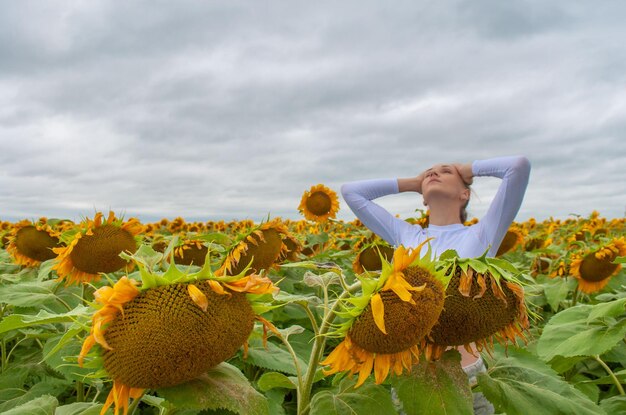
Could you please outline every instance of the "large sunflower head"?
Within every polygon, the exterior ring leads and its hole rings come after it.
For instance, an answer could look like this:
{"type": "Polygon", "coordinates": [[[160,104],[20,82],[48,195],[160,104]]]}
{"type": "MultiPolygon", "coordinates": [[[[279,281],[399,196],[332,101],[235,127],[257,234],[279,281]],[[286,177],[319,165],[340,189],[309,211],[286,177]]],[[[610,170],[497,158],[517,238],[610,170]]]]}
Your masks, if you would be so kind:
{"type": "Polygon", "coordinates": [[[104,221],[102,212],[97,212],[93,220],[86,219],[78,225],[77,229],[66,234],[68,243],[66,247],[55,248],[54,252],[58,254],[56,263],[53,267],[57,272],[60,279],[65,279],[66,283],[85,282],[99,280],[101,274],[115,272],[130,264],[120,257],[120,253],[125,252],[134,253],[138,247],[134,236],[142,232],[142,226],[137,219],[133,218],[125,222],[116,218],[114,212],[109,212],[108,220],[104,221]]]}
{"type": "Polygon", "coordinates": [[[570,272],[578,281],[578,285],[580,290],[586,293],[592,293],[602,290],[608,283],[613,275],[619,272],[621,265],[614,262],[617,257],[626,255],[626,237],[619,237],[597,245],[581,253],[574,254],[570,266],[570,272]]]}
{"type": "Polygon", "coordinates": [[[507,231],[497,251],[496,256],[500,256],[506,253],[514,250],[515,248],[523,243],[524,236],[521,229],[512,225],[507,231]]]}
{"type": "MultiPolygon", "coordinates": [[[[270,324],[255,313],[255,304],[245,294],[272,294],[278,290],[269,279],[255,274],[218,277],[211,270],[207,256],[206,264],[200,271],[188,274],[178,269],[175,263],[170,263],[166,272],[154,272],[151,265],[161,261],[147,261],[139,255],[124,255],[139,267],[141,283],[124,276],[113,285],[100,288],[94,293],[96,310],[93,315],[89,334],[84,341],[78,360],[81,367],[87,357],[90,367],[104,371],[113,382],[113,387],[103,409],[102,414],[115,402],[116,409],[127,409],[129,397],[138,396],[146,389],[155,389],[177,385],[196,378],[212,367],[229,358],[245,343],[257,320],[270,324]]],[[[152,258],[162,256],[146,246],[141,248],[152,258]]]]}
{"type": "Polygon", "coordinates": [[[17,264],[29,267],[36,267],[42,262],[56,257],[57,256],[53,249],[64,246],[60,240],[61,233],[45,221],[40,221],[33,223],[27,220],[23,220],[14,225],[12,230],[7,237],[8,244],[6,248],[17,264]]]}
{"type": "Polygon", "coordinates": [[[446,291],[446,296],[443,311],[424,343],[426,356],[430,359],[438,359],[448,347],[461,345],[474,354],[471,343],[475,344],[479,352],[485,349],[488,353],[492,349],[494,339],[504,344],[515,341],[516,335],[525,341],[524,332],[529,328],[528,315],[524,300],[524,294],[522,286],[515,276],[520,273],[509,262],[495,258],[488,258],[484,255],[479,258],[459,258],[454,251],[448,251],[449,255],[443,256],[436,266],[450,278],[446,291]]]}
{"type": "Polygon", "coordinates": [[[215,273],[219,275],[237,275],[247,268],[249,273],[258,273],[262,270],[271,268],[281,256],[287,254],[288,249],[283,240],[290,234],[285,226],[277,217],[256,227],[239,237],[227,254],[221,266],[215,273]]]}
{"type": "Polygon", "coordinates": [[[303,214],[306,219],[318,222],[324,222],[330,218],[334,218],[339,209],[339,204],[336,192],[321,184],[313,186],[308,190],[304,192],[298,208],[301,214],[303,214]]]}
{"type": "Polygon", "coordinates": [[[436,271],[434,263],[430,261],[430,249],[424,258],[420,258],[421,245],[411,252],[400,246],[394,253],[391,265],[382,257],[382,269],[380,277],[375,279],[364,275],[359,277],[362,284],[362,295],[348,299],[339,315],[346,320],[330,334],[344,339],[321,364],[331,365],[326,374],[347,371],[351,374],[359,373],[357,386],[361,385],[373,370],[376,383],[382,383],[391,370],[398,375],[418,361],[420,352],[419,346],[438,319],[444,305],[445,279],[443,273],[436,271]]]}

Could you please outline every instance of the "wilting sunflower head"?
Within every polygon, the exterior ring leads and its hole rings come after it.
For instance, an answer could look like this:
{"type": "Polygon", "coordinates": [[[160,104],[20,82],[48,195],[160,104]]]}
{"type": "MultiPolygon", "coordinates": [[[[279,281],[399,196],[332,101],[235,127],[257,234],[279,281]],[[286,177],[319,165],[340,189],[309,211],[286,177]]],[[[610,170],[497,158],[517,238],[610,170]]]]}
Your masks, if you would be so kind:
{"type": "Polygon", "coordinates": [[[286,227],[276,218],[256,227],[245,234],[239,237],[227,254],[221,266],[215,273],[219,275],[237,275],[247,268],[249,273],[260,273],[262,270],[271,268],[282,255],[286,255],[288,249],[283,240],[286,239],[289,233],[286,227]]]}
{"type": "MultiPolygon", "coordinates": [[[[245,294],[273,293],[277,290],[269,279],[257,275],[221,277],[212,274],[209,263],[196,273],[187,274],[178,269],[175,263],[170,263],[166,273],[152,272],[149,262],[139,255],[124,255],[139,267],[142,283],[123,277],[113,285],[100,288],[94,294],[97,310],[93,315],[90,333],[85,340],[79,358],[80,365],[90,355],[93,363],[100,363],[108,376],[114,381],[114,387],[103,411],[114,401],[118,405],[117,399],[112,399],[122,391],[155,389],[177,385],[196,378],[212,367],[229,358],[246,342],[256,319],[260,319],[254,311],[254,305],[245,294]],[[100,346],[92,350],[96,343],[100,346]]],[[[159,257],[158,253],[144,245],[142,253],[148,253],[147,258],[159,257]]]]}
{"type": "Polygon", "coordinates": [[[42,262],[56,257],[57,256],[53,249],[64,246],[59,239],[60,235],[59,231],[51,227],[50,224],[39,222],[35,223],[25,220],[15,225],[7,238],[8,243],[7,250],[11,255],[17,264],[29,267],[36,267],[42,262]]]}
{"type": "Polygon", "coordinates": [[[378,243],[368,244],[358,252],[353,263],[353,270],[357,273],[362,273],[366,271],[380,271],[382,268],[382,260],[391,261],[394,252],[393,248],[386,244],[378,242],[378,243]]]}
{"type": "Polygon", "coordinates": [[[137,242],[134,236],[142,232],[142,226],[137,219],[132,218],[125,222],[116,218],[113,212],[109,212],[107,220],[103,223],[103,213],[97,212],[93,220],[87,219],[80,224],[77,230],[65,236],[68,242],[67,247],[57,248],[53,250],[58,255],[56,263],[53,267],[57,272],[60,279],[65,279],[68,284],[74,282],[86,282],[99,279],[101,273],[109,273],[117,271],[127,266],[128,262],[120,257],[121,252],[134,253],[137,249],[137,242]]]}
{"type": "Polygon", "coordinates": [[[493,345],[494,338],[501,343],[514,342],[516,335],[525,340],[523,332],[529,328],[528,316],[524,300],[523,288],[515,277],[519,272],[505,260],[483,256],[479,258],[460,258],[452,250],[446,259],[439,261],[437,267],[446,273],[450,280],[446,290],[446,296],[442,313],[425,341],[425,353],[428,358],[438,359],[449,346],[463,346],[473,354],[470,343],[474,343],[479,351],[485,349],[489,352],[493,345]]]}
{"type": "Polygon", "coordinates": [[[182,241],[178,246],[174,248],[174,260],[177,264],[184,265],[190,265],[203,266],[208,252],[208,247],[203,244],[203,241],[195,239],[187,239],[182,241]]]}
{"type": "Polygon", "coordinates": [[[286,248],[282,250],[276,262],[280,263],[286,261],[296,261],[298,258],[298,254],[302,252],[302,245],[300,242],[293,234],[290,233],[284,236],[283,242],[286,248]]]}
{"type": "Polygon", "coordinates": [[[304,215],[306,219],[318,222],[323,222],[330,218],[334,218],[339,209],[339,204],[336,192],[321,184],[313,186],[308,190],[303,193],[300,204],[298,208],[300,213],[304,215]]]}
{"type": "Polygon", "coordinates": [[[622,266],[614,262],[617,257],[626,256],[626,237],[620,237],[595,245],[581,253],[574,254],[572,260],[570,267],[570,272],[578,281],[579,289],[586,293],[592,293],[602,290],[609,282],[612,276],[618,273],[622,266]]]}
{"type": "Polygon", "coordinates": [[[444,296],[446,280],[443,273],[436,271],[434,263],[430,261],[430,249],[424,258],[420,258],[420,250],[423,244],[411,252],[400,246],[394,253],[391,265],[382,257],[382,270],[380,278],[374,279],[364,276],[359,277],[362,284],[362,295],[348,299],[339,315],[346,319],[330,336],[345,336],[343,342],[321,363],[332,366],[327,374],[349,370],[351,374],[359,373],[358,385],[359,387],[374,369],[376,383],[382,383],[392,369],[397,375],[410,368],[418,361],[420,352],[419,345],[437,321],[444,305],[444,296]]]}

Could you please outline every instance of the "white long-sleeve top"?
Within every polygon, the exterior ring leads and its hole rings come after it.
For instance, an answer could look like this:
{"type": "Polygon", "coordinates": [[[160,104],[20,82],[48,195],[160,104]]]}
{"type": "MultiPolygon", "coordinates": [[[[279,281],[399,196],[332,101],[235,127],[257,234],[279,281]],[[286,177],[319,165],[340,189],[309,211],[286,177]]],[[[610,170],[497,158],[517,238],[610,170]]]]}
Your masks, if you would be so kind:
{"type": "MultiPolygon", "coordinates": [[[[495,256],[501,242],[520,208],[529,178],[530,164],[527,158],[522,156],[513,156],[479,160],[472,162],[472,172],[474,176],[491,176],[503,179],[496,195],[485,215],[474,225],[453,224],[443,226],[429,225],[426,229],[398,218],[371,200],[387,195],[399,193],[397,179],[383,179],[365,180],[347,183],[342,186],[341,192],[346,203],[366,227],[393,246],[415,247],[428,238],[434,237],[430,242],[433,258],[437,258],[440,254],[449,249],[455,249],[460,257],[476,257],[481,255],[489,248],[488,256],[495,256]]],[[[423,249],[422,255],[427,251],[423,249]]]]}

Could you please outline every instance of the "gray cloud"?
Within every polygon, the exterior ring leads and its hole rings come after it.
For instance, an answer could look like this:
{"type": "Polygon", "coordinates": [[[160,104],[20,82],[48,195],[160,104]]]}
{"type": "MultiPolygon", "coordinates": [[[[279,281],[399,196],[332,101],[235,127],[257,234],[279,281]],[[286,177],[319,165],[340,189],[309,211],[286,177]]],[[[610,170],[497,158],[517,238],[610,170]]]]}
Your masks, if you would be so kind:
{"type": "MultiPolygon", "coordinates": [[[[301,193],[319,181],[337,190],[346,181],[377,177],[406,177],[441,161],[465,162],[504,155],[525,154],[532,162],[531,180],[518,219],[564,217],[571,213],[587,214],[595,208],[608,217],[622,217],[626,203],[626,143],[626,52],[621,45],[625,30],[620,19],[626,7],[617,1],[598,4],[528,1],[458,1],[444,3],[404,1],[385,6],[377,2],[310,3],[304,2],[121,2],[14,2],[4,6],[0,21],[0,162],[0,218],[59,216],[76,218],[111,208],[148,220],[179,215],[195,219],[260,219],[269,214],[295,218],[301,193]]],[[[499,184],[499,179],[477,178],[469,214],[483,215],[499,184]]],[[[406,217],[422,206],[420,195],[396,195],[379,200],[389,210],[406,217]]],[[[342,204],[341,219],[353,219],[352,213],[342,204]]]]}

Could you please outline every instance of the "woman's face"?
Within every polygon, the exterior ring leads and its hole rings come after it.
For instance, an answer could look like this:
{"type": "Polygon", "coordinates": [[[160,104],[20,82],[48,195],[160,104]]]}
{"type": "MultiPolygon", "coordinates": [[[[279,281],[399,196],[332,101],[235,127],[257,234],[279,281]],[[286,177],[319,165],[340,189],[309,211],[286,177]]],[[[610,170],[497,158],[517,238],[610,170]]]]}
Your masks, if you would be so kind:
{"type": "Polygon", "coordinates": [[[453,165],[443,164],[438,164],[425,171],[424,178],[422,185],[422,192],[424,199],[426,205],[432,197],[444,197],[448,199],[457,200],[462,204],[469,199],[469,191],[466,187],[457,169],[453,165]]]}

